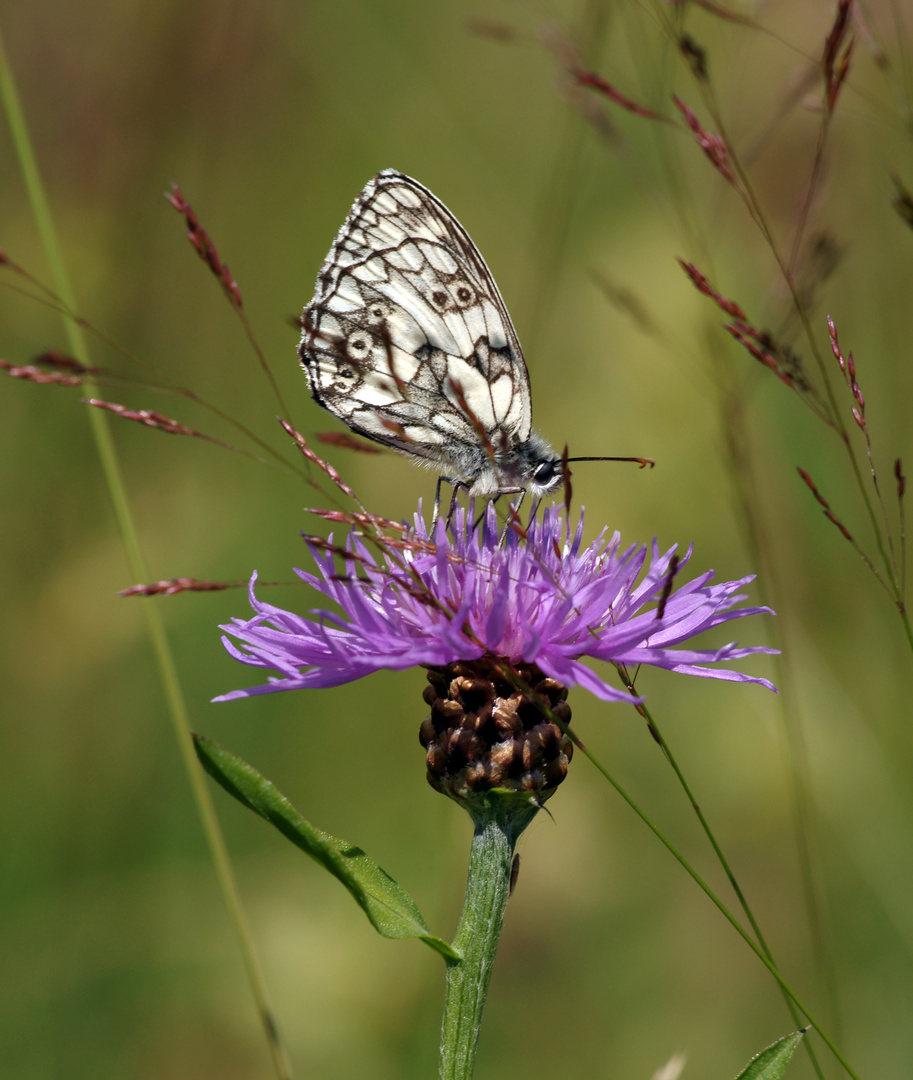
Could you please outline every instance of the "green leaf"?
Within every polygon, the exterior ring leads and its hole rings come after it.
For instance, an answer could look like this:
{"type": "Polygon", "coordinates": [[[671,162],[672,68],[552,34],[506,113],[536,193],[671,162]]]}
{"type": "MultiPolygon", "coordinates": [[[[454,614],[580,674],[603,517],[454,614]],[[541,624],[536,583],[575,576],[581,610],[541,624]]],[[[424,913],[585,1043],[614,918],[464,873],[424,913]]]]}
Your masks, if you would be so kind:
{"type": "Polygon", "coordinates": [[[417,937],[448,959],[459,959],[458,954],[442,939],[431,934],[412,898],[381,868],[359,848],[318,829],[305,820],[273,784],[247,763],[208,738],[193,734],[197,754],[205,770],[233,797],[268,821],[297,846],[340,880],[363,910],[377,931],[386,938],[399,939],[417,937]]]}
{"type": "Polygon", "coordinates": [[[785,1071],[787,1064],[808,1028],[786,1035],[756,1055],[738,1075],[735,1080],[780,1080],[785,1071]]]}

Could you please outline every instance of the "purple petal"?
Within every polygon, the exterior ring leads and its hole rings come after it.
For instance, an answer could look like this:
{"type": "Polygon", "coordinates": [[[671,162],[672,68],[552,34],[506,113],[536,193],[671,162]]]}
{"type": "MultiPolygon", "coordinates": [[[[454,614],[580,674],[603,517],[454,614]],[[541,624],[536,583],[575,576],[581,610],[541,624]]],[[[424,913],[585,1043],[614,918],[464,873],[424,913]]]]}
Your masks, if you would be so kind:
{"type": "MultiPolygon", "coordinates": [[[[563,516],[555,507],[533,514],[525,538],[509,527],[500,538],[493,504],[488,504],[479,529],[472,529],[473,510],[458,509],[449,525],[440,519],[434,528],[434,551],[427,550],[430,534],[420,516],[415,517],[415,533],[422,547],[388,550],[380,563],[361,537],[351,533],[341,574],[334,554],[310,547],[317,574],[296,571],[303,582],[340,607],[339,613],[317,608],[301,616],[257,599],[255,573],[249,586],[253,618],[235,619],[221,628],[236,641],[223,640],[230,655],[244,664],[276,672],[265,685],[223,695],[222,700],[292,688],[337,686],[384,668],[399,670],[418,665],[442,666],[490,654],[537,665],[564,685],[579,685],[605,701],[641,701],[605,682],[579,661],[583,656],[632,665],[651,665],[680,673],[773,687],[768,680],[709,665],[775,651],[762,646],[727,645],[717,649],[682,648],[698,634],[740,617],[771,613],[767,607],[739,607],[751,577],[714,584],[711,570],[676,586],[667,597],[661,621],[655,606],[665,589],[676,545],[661,554],[658,545],[621,547],[621,536],[604,532],[584,548],[582,514],[570,536],[563,516]]],[[[676,568],[676,585],[693,553],[690,546],[676,568]]]]}

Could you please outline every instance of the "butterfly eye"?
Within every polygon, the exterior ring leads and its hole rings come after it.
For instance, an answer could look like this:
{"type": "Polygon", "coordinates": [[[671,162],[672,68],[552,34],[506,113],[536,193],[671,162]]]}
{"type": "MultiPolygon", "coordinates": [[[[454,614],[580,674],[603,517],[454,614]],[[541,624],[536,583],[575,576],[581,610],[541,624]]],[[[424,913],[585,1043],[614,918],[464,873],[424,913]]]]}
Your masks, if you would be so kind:
{"type": "Polygon", "coordinates": [[[534,471],[533,475],[533,479],[536,483],[545,487],[552,485],[560,475],[560,462],[549,460],[539,464],[534,471]]]}
{"type": "Polygon", "coordinates": [[[461,285],[456,290],[456,297],[459,304],[464,307],[468,306],[474,300],[474,293],[467,285],[461,285]]]}
{"type": "Polygon", "coordinates": [[[432,293],[432,298],[434,302],[439,308],[444,309],[448,305],[449,297],[445,291],[441,290],[437,290],[432,293]]]}

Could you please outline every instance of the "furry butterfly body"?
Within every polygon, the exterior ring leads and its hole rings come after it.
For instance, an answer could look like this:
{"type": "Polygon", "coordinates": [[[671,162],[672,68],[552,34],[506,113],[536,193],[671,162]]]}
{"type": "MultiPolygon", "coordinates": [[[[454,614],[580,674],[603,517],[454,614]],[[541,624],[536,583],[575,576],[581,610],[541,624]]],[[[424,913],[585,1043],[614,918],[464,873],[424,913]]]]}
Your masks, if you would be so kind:
{"type": "Polygon", "coordinates": [[[418,458],[448,475],[444,478],[475,496],[490,497],[524,490],[539,496],[558,486],[564,476],[560,457],[532,430],[529,376],[517,336],[495,283],[479,251],[454,216],[427,188],[401,173],[386,169],[371,180],[357,198],[319,273],[314,297],[304,310],[299,354],[314,399],[360,434],[418,458]]]}

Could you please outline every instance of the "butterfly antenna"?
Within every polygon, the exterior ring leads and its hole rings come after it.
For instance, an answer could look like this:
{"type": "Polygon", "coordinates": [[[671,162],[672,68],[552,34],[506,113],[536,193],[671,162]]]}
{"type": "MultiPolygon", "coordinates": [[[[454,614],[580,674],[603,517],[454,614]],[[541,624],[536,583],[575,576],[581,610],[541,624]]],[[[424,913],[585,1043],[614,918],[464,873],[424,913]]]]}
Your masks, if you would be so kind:
{"type": "Polygon", "coordinates": [[[639,464],[641,468],[648,466],[652,468],[656,465],[654,459],[641,457],[617,457],[611,456],[593,457],[588,456],[584,457],[573,457],[565,459],[565,462],[596,461],[630,462],[639,464]]]}

